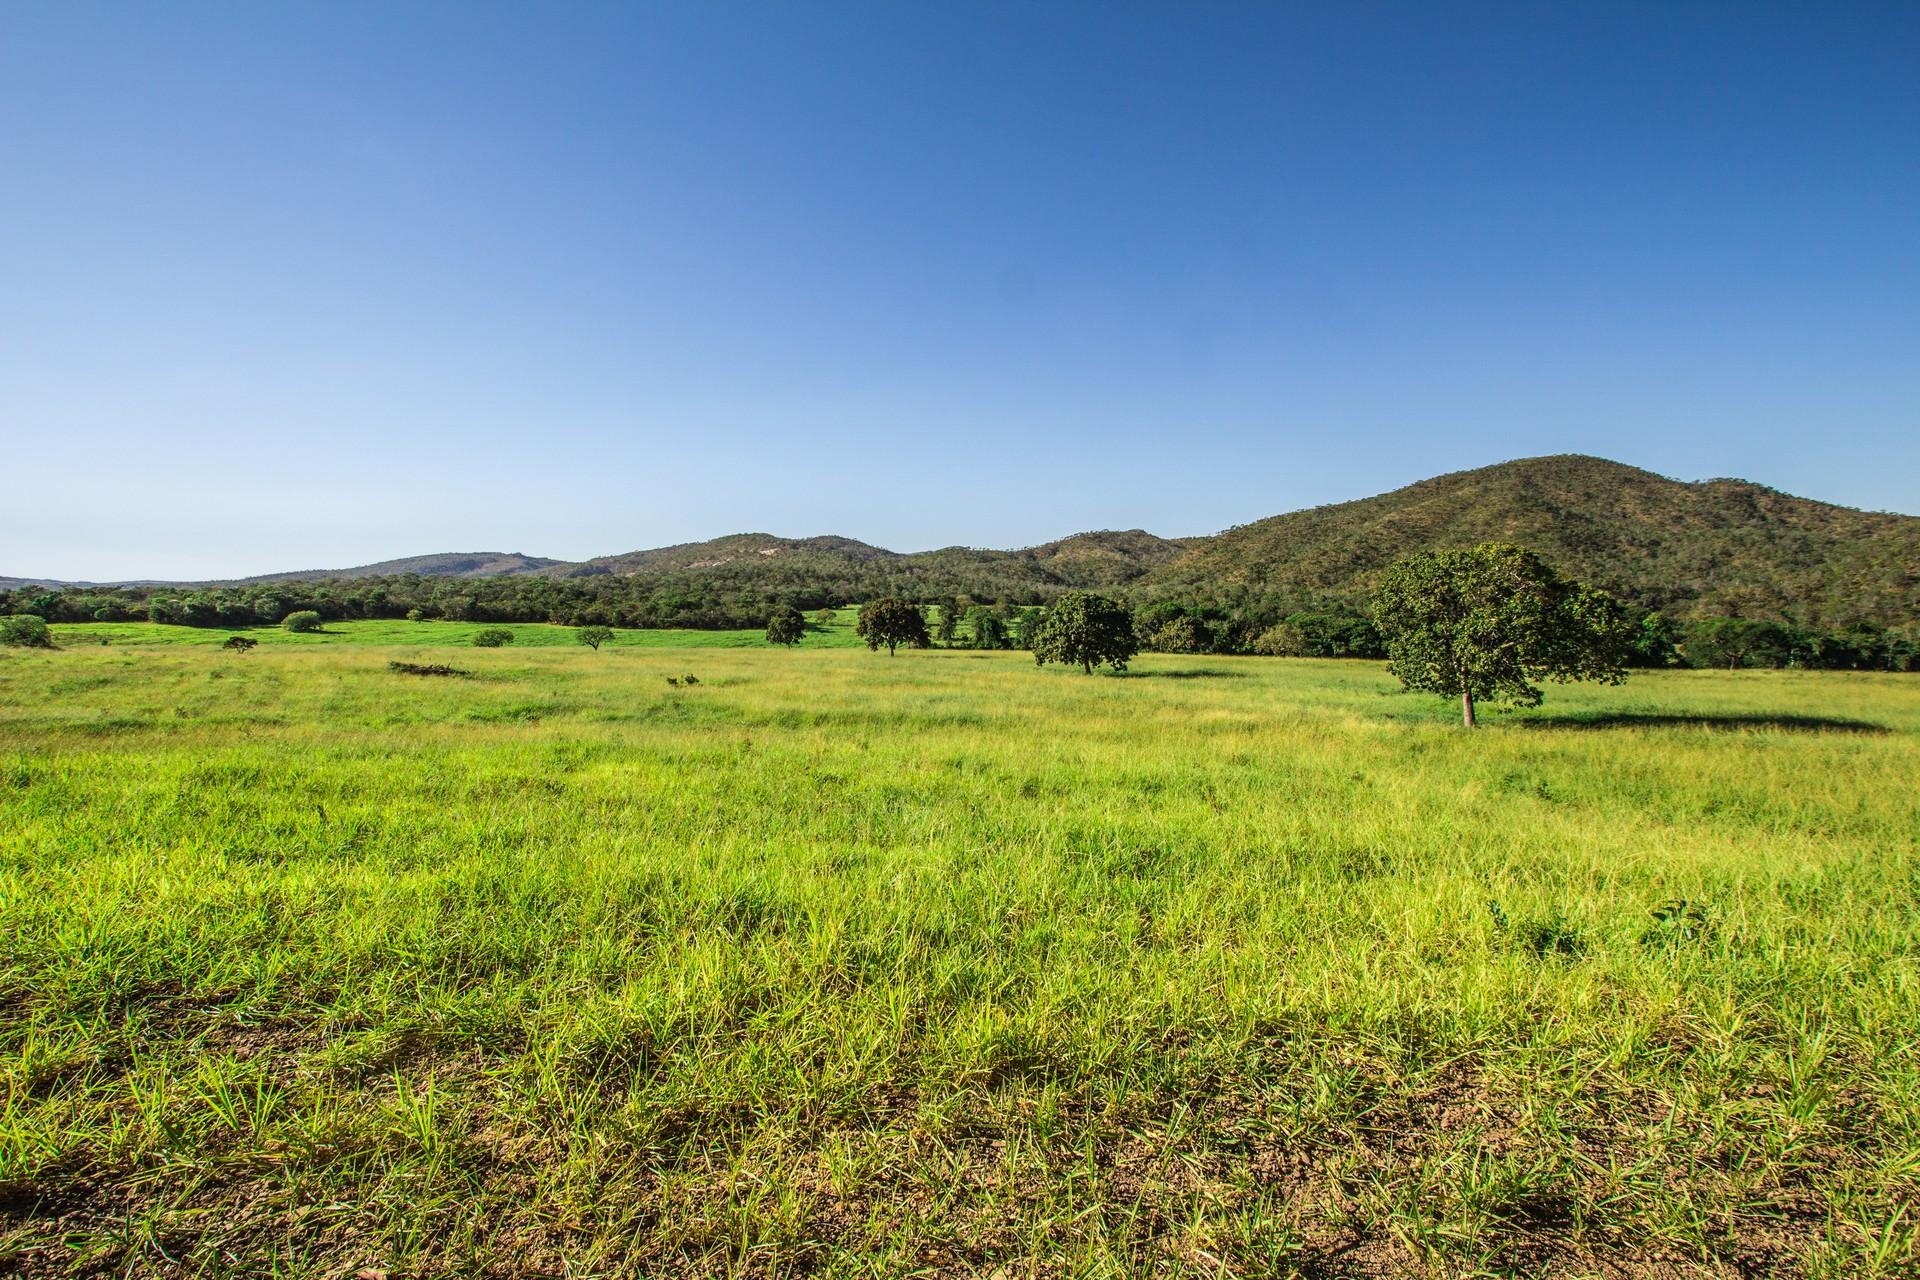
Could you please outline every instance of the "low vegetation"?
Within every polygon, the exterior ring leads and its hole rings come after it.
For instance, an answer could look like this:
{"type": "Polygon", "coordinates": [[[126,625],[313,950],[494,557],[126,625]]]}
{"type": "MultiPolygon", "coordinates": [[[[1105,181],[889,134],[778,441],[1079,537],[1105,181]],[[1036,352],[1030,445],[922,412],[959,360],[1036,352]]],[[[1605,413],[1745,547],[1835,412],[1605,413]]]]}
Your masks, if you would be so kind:
{"type": "Polygon", "coordinates": [[[45,619],[30,613],[0,617],[0,645],[23,648],[52,648],[53,644],[51,629],[45,619]]]}
{"type": "Polygon", "coordinates": [[[596,660],[564,629],[526,625],[512,653],[471,649],[471,624],[343,622],[316,636],[269,630],[245,663],[223,660],[218,634],[140,623],[54,628],[61,648],[0,651],[0,1269],[27,1275],[1298,1274],[1911,1276],[1919,1196],[1920,854],[1920,683],[1887,674],[1652,670],[1621,687],[1571,685],[1544,707],[1494,710],[1467,736],[1436,700],[1402,694],[1380,663],[1138,654],[1123,678],[1089,679],[995,650],[935,649],[874,660],[842,613],[816,643],[773,658],[758,627],[694,651],[623,631],[596,660]],[[389,662],[442,663],[463,652],[473,680],[394,680],[389,662]]]}

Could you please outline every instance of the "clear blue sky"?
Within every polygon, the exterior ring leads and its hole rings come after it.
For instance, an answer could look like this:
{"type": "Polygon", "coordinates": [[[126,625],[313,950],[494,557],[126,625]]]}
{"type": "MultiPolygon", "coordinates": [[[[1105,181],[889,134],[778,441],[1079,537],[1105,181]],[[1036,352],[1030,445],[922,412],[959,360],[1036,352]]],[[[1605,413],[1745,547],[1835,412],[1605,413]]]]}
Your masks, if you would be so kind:
{"type": "Polygon", "coordinates": [[[580,557],[746,530],[847,534],[907,551],[958,542],[1008,547],[1102,526],[1192,534],[1514,456],[1589,451],[1688,479],[1732,474],[1849,505],[1920,512],[1920,5],[805,4],[122,4],[5,0],[0,18],[0,573],[69,577],[220,576],[473,548],[580,557]]]}

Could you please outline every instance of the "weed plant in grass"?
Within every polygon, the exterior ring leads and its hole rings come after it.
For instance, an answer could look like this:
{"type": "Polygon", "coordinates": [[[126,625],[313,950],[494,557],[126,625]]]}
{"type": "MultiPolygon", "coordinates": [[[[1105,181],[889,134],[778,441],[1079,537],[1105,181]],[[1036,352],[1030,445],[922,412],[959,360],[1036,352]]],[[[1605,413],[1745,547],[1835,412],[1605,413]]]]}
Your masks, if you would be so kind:
{"type": "Polygon", "coordinates": [[[82,644],[0,655],[0,1260],[23,1274],[766,1275],[1768,1274],[1913,1275],[1920,1155],[1916,894],[1920,892],[1920,683],[1910,677],[1684,672],[1638,675],[1622,689],[1552,689],[1545,707],[1458,731],[1450,703],[1400,695],[1377,664],[1146,656],[1123,679],[1035,669],[1025,654],[765,649],[586,651],[570,641],[462,648],[455,624],[380,624],[269,634],[243,659],[202,644],[82,644]],[[472,680],[404,679],[389,662],[458,662],[472,680]],[[391,642],[428,626],[440,647],[391,642]]]}

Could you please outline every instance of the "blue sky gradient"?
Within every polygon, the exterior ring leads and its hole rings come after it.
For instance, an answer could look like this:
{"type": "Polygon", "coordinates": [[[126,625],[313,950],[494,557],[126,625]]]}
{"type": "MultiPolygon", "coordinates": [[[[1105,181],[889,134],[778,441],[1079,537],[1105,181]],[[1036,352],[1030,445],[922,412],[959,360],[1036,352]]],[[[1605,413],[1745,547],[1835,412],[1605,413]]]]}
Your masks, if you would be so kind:
{"type": "Polygon", "coordinates": [[[1192,534],[1512,457],[1577,450],[1691,479],[1732,474],[1847,505],[1920,513],[1920,5],[1459,5],[104,5],[62,2],[0,5],[0,572],[81,578],[225,576],[475,548],[576,558],[745,530],[848,534],[906,551],[956,543],[1014,547],[1098,526],[1192,534]]]}

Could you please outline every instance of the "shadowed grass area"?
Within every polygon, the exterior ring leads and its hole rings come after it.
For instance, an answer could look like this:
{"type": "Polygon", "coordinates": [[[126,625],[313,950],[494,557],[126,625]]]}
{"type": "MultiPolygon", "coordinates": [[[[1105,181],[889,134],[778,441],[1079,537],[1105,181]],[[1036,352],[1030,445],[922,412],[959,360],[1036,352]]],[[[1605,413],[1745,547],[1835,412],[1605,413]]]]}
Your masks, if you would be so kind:
{"type": "Polygon", "coordinates": [[[1137,681],[1034,668],[1027,654],[728,649],[266,643],[254,653],[130,641],[0,657],[0,1264],[27,1274],[764,1275],[1911,1274],[1920,1183],[1917,932],[1920,915],[1920,681],[1889,675],[1660,672],[1611,688],[1550,689],[1547,705],[1462,732],[1447,701],[1399,696],[1377,663],[1143,657],[1137,681]],[[391,663],[459,666],[473,679],[421,679],[391,663]],[[1879,725],[1883,733],[1810,731],[1807,722],[1879,725]]]}

